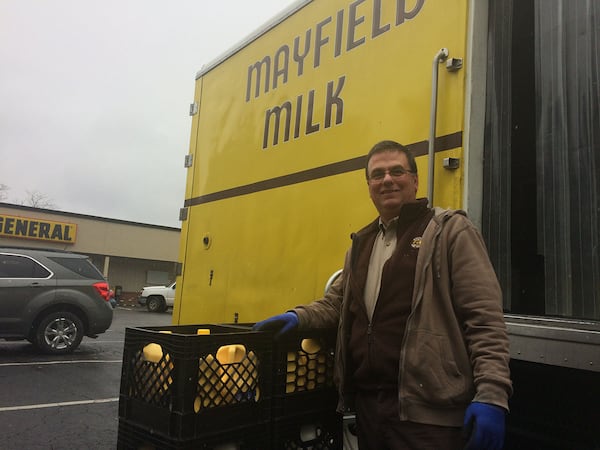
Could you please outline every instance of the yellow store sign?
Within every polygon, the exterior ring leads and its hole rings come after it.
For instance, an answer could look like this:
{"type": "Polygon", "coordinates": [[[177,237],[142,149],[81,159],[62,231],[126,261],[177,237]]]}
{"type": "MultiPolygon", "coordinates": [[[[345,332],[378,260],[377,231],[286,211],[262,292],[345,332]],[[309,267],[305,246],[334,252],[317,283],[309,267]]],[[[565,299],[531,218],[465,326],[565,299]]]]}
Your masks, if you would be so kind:
{"type": "Polygon", "coordinates": [[[60,243],[73,244],[76,242],[77,224],[49,221],[40,219],[20,217],[2,214],[0,214],[0,237],[10,237],[32,239],[48,241],[60,243]]]}

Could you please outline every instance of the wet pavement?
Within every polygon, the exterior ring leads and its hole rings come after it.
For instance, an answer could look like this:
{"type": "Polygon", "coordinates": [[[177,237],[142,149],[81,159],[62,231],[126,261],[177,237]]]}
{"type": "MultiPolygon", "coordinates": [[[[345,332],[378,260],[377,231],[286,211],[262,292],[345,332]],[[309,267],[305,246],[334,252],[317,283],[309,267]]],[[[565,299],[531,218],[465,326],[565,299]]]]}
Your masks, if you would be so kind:
{"type": "Polygon", "coordinates": [[[88,449],[92,450],[115,449],[117,444],[118,420],[118,402],[122,362],[123,345],[126,327],[170,325],[172,320],[171,311],[163,313],[151,313],[141,307],[125,306],[115,308],[114,319],[110,329],[96,339],[84,338],[80,346],[73,354],[60,356],[40,355],[28,341],[7,342],[0,339],[0,446],[3,450],[42,449],[88,449]]]}

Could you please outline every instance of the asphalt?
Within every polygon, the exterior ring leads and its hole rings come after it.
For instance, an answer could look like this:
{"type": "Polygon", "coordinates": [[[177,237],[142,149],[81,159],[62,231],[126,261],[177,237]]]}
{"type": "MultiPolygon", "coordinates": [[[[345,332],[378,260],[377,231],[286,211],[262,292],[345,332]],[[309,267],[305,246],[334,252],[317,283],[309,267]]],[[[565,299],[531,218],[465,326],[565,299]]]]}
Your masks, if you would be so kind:
{"type": "Polygon", "coordinates": [[[114,320],[109,330],[96,339],[84,338],[80,346],[73,354],[56,357],[38,354],[33,346],[26,341],[8,342],[0,340],[0,436],[0,448],[4,450],[40,449],[85,449],[98,450],[117,448],[118,420],[118,406],[125,327],[171,325],[171,312],[151,313],[141,306],[125,301],[114,310],[114,320]]]}

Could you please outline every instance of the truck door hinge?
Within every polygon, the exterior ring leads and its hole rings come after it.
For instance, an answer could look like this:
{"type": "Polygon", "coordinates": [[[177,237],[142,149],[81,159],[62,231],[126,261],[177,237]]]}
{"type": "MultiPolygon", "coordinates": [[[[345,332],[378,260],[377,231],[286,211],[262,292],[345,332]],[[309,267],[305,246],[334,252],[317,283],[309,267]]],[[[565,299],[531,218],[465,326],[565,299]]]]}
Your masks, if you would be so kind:
{"type": "Polygon", "coordinates": [[[446,61],[446,68],[449,72],[453,72],[457,71],[461,69],[463,65],[463,59],[461,58],[448,58],[446,61]]]}
{"type": "Polygon", "coordinates": [[[460,159],[458,158],[449,157],[443,159],[443,167],[446,169],[452,169],[450,170],[458,169],[460,166],[460,159]]]}
{"type": "Polygon", "coordinates": [[[180,208],[179,217],[179,221],[183,221],[187,220],[188,216],[188,208],[186,207],[182,207],[184,208],[180,208]]]}
{"type": "Polygon", "coordinates": [[[195,102],[190,104],[189,115],[192,116],[193,116],[197,114],[199,109],[199,105],[198,102],[195,102]]]}
{"type": "Polygon", "coordinates": [[[187,154],[186,156],[185,154],[184,167],[187,168],[188,168],[192,166],[193,164],[193,154],[187,154]]]}

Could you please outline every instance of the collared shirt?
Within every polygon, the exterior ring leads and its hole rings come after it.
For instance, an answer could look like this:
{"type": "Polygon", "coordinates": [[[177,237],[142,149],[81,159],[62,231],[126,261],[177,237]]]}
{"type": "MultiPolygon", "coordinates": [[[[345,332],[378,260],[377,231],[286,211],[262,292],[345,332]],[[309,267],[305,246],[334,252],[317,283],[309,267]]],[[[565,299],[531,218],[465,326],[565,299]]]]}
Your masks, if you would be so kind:
{"type": "Polygon", "coordinates": [[[396,248],[397,236],[398,216],[391,220],[387,226],[380,219],[379,224],[380,230],[376,237],[371,254],[364,292],[364,300],[369,320],[372,320],[373,313],[376,305],[380,290],[382,276],[384,264],[391,256],[396,248]]]}

